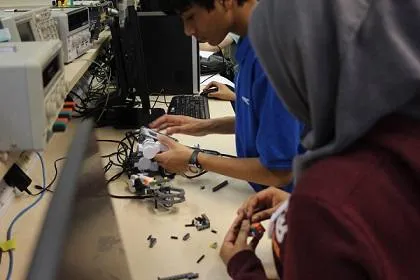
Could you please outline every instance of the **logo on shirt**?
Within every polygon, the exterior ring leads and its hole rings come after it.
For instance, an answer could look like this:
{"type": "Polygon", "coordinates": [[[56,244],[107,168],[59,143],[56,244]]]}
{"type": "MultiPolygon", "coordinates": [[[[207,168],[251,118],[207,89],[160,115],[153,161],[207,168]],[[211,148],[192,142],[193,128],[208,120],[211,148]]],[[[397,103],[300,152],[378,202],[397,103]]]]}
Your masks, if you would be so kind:
{"type": "Polygon", "coordinates": [[[250,99],[243,96],[242,97],[242,101],[249,106],[250,104],[250,99]]]}
{"type": "Polygon", "coordinates": [[[276,238],[279,243],[282,243],[284,240],[285,235],[287,234],[288,228],[287,224],[286,223],[286,216],[289,204],[289,200],[287,200],[279,207],[278,211],[281,213],[276,221],[276,233],[275,231],[276,238]]]}
{"type": "Polygon", "coordinates": [[[270,221],[269,236],[273,241],[273,249],[275,256],[279,259],[281,259],[281,247],[286,236],[288,228],[286,222],[286,216],[289,203],[289,200],[287,200],[272,214],[270,221]]]}

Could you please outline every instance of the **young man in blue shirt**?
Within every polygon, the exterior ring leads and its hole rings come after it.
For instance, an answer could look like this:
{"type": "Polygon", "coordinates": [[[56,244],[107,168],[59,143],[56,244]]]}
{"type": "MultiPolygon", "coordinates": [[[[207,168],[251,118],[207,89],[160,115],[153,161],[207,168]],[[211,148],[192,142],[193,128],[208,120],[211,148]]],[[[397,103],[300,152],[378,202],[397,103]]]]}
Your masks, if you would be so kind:
{"type": "Polygon", "coordinates": [[[195,36],[199,41],[217,45],[225,38],[228,32],[233,32],[241,36],[237,51],[236,58],[240,68],[236,81],[236,117],[229,117],[206,120],[195,119],[187,116],[166,115],[153,122],[150,126],[157,129],[166,129],[168,134],[180,133],[198,136],[210,134],[236,134],[236,146],[238,158],[227,158],[206,154],[198,151],[194,152],[190,149],[165,137],[159,140],[169,147],[169,151],[156,155],[155,160],[166,169],[175,172],[181,172],[186,170],[189,164],[197,165],[209,171],[248,181],[256,192],[268,186],[280,186],[291,192],[292,184],[291,170],[293,157],[299,153],[299,146],[301,130],[301,125],[286,109],[275,93],[261,67],[247,37],[248,22],[253,9],[257,5],[257,0],[171,0],[172,8],[182,17],[185,33],[189,36],[195,36]]]}

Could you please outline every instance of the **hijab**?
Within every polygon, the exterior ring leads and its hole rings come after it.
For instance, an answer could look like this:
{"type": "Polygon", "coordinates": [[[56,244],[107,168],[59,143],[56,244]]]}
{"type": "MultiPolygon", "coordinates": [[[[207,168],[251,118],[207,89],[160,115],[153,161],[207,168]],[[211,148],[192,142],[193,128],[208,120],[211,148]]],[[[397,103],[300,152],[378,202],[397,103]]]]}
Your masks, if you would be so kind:
{"type": "Polygon", "coordinates": [[[254,10],[249,27],[249,36],[259,59],[277,93],[289,111],[306,124],[309,128],[301,143],[309,150],[304,154],[295,158],[294,167],[296,177],[314,161],[340,152],[363,136],[384,116],[395,113],[420,119],[420,0],[262,0],[254,10]]]}

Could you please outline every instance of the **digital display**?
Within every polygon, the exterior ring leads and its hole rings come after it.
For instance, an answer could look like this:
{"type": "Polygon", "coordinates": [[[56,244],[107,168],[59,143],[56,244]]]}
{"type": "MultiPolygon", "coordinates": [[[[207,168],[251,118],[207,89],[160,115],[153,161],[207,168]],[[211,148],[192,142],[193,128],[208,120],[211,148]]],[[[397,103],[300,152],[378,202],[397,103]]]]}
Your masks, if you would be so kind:
{"type": "Polygon", "coordinates": [[[24,22],[17,24],[17,28],[22,42],[26,42],[35,41],[35,38],[29,21],[25,21],[27,22],[24,22]]]}
{"type": "Polygon", "coordinates": [[[86,10],[79,11],[69,14],[68,15],[68,25],[69,31],[72,31],[76,29],[85,25],[89,24],[89,18],[88,9],[84,9],[86,10]]]}
{"type": "Polygon", "coordinates": [[[54,77],[59,70],[59,56],[57,55],[43,70],[42,74],[43,82],[43,86],[44,88],[47,87],[47,86],[54,77]]]}

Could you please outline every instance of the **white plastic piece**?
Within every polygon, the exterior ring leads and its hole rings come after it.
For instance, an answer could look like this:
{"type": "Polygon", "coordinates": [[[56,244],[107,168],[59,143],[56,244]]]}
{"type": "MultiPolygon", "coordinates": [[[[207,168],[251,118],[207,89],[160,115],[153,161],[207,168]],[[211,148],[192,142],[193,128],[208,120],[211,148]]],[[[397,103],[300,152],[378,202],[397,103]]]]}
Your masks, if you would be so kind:
{"type": "Polygon", "coordinates": [[[151,162],[151,166],[149,170],[153,172],[157,171],[159,170],[159,166],[157,162],[151,162]]]}
{"type": "Polygon", "coordinates": [[[143,156],[148,159],[152,159],[160,152],[161,146],[159,142],[155,142],[152,140],[151,140],[148,139],[143,142],[143,156]]]}
{"type": "Polygon", "coordinates": [[[135,185],[136,181],[136,180],[140,180],[143,185],[148,186],[149,186],[150,183],[154,181],[154,178],[147,176],[143,174],[139,173],[140,174],[131,175],[131,176],[128,182],[128,188],[130,192],[135,193],[136,191],[135,185]]]}
{"type": "Polygon", "coordinates": [[[143,185],[144,184],[146,186],[147,186],[152,182],[154,181],[154,178],[141,174],[138,175],[143,185]]]}
{"type": "Polygon", "coordinates": [[[130,178],[129,182],[128,183],[128,188],[130,192],[135,193],[136,191],[135,186],[134,188],[135,184],[135,180],[139,177],[136,175],[132,175],[130,178]]]}
{"type": "Polygon", "coordinates": [[[150,169],[152,166],[152,162],[151,160],[144,157],[140,159],[139,160],[139,161],[133,165],[137,168],[137,169],[141,171],[146,170],[150,170],[150,169]]]}

